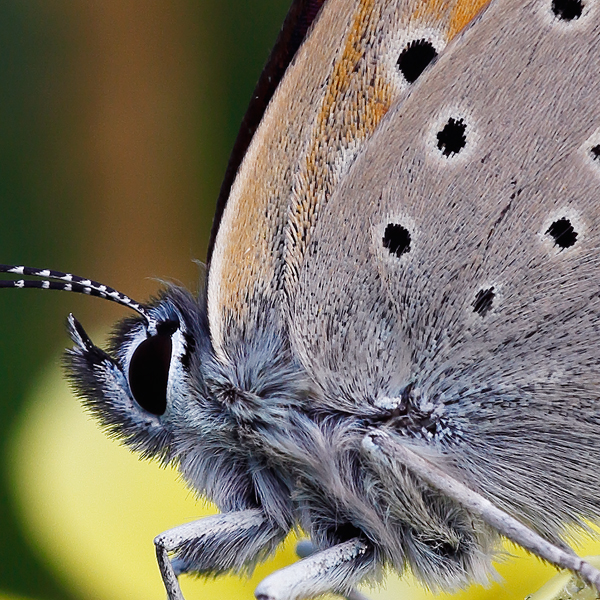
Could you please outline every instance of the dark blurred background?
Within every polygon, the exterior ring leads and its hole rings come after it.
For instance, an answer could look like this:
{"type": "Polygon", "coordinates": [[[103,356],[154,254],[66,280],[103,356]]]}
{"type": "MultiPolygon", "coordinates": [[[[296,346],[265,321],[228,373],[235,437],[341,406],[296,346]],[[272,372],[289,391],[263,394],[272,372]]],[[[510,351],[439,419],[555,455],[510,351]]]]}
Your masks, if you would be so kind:
{"type": "MultiPolygon", "coordinates": [[[[94,278],[141,300],[158,290],[157,278],[174,279],[193,289],[197,286],[197,268],[191,259],[204,260],[214,205],[232,144],[253,88],[289,6],[289,0],[171,0],[31,1],[4,0],[0,5],[0,262],[59,269],[94,278]]],[[[21,528],[9,481],[8,439],[34,377],[68,342],[63,321],[72,310],[89,330],[127,315],[123,309],[99,300],[65,294],[3,289],[0,294],[0,423],[3,458],[0,491],[0,592],[39,598],[72,598],[30,546],[21,528]]]]}

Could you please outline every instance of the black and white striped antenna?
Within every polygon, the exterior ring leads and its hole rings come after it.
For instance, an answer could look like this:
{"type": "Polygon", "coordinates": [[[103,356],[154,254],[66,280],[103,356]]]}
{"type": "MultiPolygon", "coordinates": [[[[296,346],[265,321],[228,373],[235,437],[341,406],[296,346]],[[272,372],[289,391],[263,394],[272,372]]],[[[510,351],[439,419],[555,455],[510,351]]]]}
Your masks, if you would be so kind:
{"type": "Polygon", "coordinates": [[[4,273],[42,278],[39,280],[24,279],[12,280],[0,280],[0,288],[23,288],[48,289],[86,294],[92,296],[96,296],[130,308],[146,319],[149,324],[151,319],[146,307],[111,287],[102,284],[98,282],[71,274],[47,269],[38,269],[24,266],[8,265],[0,265],[0,273],[4,273]]]}

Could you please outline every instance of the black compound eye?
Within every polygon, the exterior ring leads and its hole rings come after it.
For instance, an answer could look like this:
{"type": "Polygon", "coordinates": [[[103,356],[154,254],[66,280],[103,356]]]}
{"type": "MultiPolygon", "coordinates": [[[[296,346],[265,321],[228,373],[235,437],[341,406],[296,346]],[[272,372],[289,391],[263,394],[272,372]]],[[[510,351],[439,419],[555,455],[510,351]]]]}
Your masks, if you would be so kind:
{"type": "Polygon", "coordinates": [[[155,415],[159,416],[165,413],[167,405],[167,400],[166,396],[172,347],[171,335],[162,333],[145,340],[138,346],[133,355],[129,367],[129,382],[131,391],[136,402],[145,410],[155,415]]]}

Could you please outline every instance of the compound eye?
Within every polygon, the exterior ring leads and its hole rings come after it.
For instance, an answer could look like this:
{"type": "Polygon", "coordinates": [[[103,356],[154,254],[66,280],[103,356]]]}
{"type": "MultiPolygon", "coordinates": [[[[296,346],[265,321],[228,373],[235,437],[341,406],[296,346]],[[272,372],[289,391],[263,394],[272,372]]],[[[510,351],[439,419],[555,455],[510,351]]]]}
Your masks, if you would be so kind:
{"type": "Polygon", "coordinates": [[[129,365],[129,382],[131,391],[136,402],[145,410],[159,417],[165,413],[167,405],[167,387],[172,348],[171,333],[160,333],[143,341],[134,352],[129,365]]]}

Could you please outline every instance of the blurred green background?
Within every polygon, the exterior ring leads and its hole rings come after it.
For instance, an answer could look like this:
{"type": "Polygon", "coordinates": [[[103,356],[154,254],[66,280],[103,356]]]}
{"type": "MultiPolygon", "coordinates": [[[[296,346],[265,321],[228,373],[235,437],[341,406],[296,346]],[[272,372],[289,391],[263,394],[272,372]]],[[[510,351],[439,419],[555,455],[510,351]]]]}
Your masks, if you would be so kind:
{"type": "MultiPolygon", "coordinates": [[[[158,289],[156,278],[173,279],[195,290],[199,273],[193,260],[205,257],[214,206],[230,150],[255,83],[287,11],[289,0],[102,0],[94,2],[58,0],[0,1],[0,262],[59,269],[94,278],[142,301],[158,289]]],[[[211,511],[185,490],[173,472],[142,462],[102,435],[67,391],[59,367],[61,349],[69,345],[63,323],[72,310],[95,340],[129,311],[94,298],[35,291],[1,290],[0,295],[0,573],[0,598],[104,600],[164,599],[155,561],[151,537],[163,530],[211,511]]],[[[456,599],[521,599],[553,574],[553,569],[530,557],[498,566],[505,581],[486,589],[474,587],[456,599]]],[[[295,559],[291,542],[274,562],[259,568],[250,583],[233,578],[207,583],[183,581],[187,599],[251,600],[255,583],[272,569],[295,559]]],[[[405,588],[392,579],[387,591],[370,593],[374,599],[427,597],[417,587],[405,588]]]]}
{"type": "MultiPolygon", "coordinates": [[[[191,259],[204,260],[214,205],[230,149],[253,88],[287,11],[288,0],[169,0],[36,1],[4,0],[0,7],[0,262],[54,268],[92,277],[142,300],[159,288],[154,278],[171,278],[195,289],[198,271],[191,259]]],[[[64,294],[5,290],[0,295],[0,437],[3,457],[0,484],[0,591],[38,598],[72,598],[23,533],[12,485],[11,434],[36,377],[49,362],[57,364],[57,352],[68,344],[64,324],[66,315],[72,310],[92,332],[126,315],[127,311],[98,300],[64,294]]]]}

